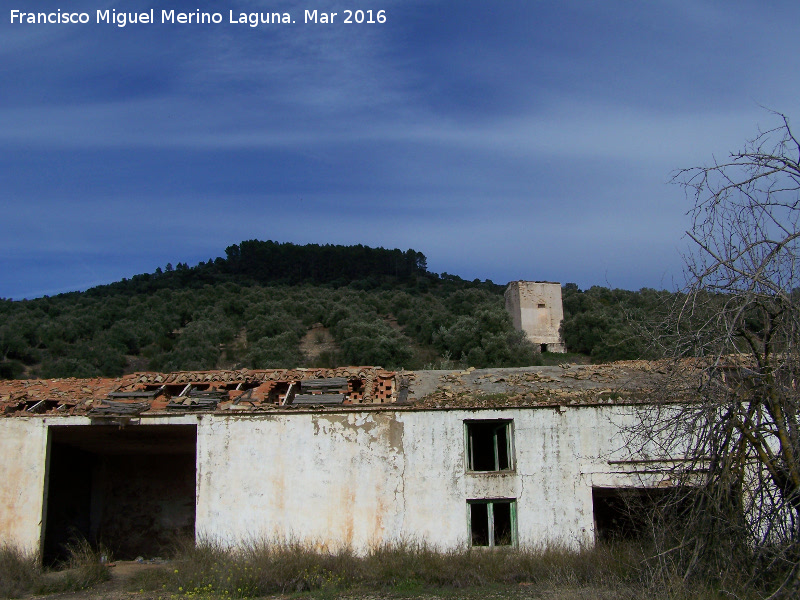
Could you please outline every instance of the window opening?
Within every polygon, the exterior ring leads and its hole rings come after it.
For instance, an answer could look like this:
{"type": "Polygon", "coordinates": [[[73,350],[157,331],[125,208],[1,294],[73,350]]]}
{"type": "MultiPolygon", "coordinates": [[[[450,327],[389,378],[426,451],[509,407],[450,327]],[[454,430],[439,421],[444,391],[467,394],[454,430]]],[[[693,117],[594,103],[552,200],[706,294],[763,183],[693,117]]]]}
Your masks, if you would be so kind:
{"type": "Polygon", "coordinates": [[[491,420],[489,421],[465,421],[466,431],[467,459],[467,470],[484,472],[513,470],[512,451],[512,420],[491,420]]]}
{"type": "Polygon", "coordinates": [[[540,346],[540,352],[542,353],[546,353],[548,350],[548,344],[544,343],[543,342],[540,346]]]}
{"type": "Polygon", "coordinates": [[[512,499],[504,499],[500,500],[472,500],[468,501],[470,524],[471,545],[477,547],[511,546],[516,544],[516,502],[512,499]]]}
{"type": "Polygon", "coordinates": [[[490,546],[488,507],[488,503],[471,503],[470,508],[471,534],[471,546],[490,546]]]}

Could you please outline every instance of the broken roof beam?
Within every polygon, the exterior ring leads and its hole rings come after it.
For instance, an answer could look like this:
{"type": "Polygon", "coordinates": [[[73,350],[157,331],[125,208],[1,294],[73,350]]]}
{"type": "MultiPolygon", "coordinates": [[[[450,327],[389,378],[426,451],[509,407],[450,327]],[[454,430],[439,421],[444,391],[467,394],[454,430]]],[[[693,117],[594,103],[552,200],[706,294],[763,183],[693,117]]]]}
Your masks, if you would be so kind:
{"type": "MultiPolygon", "coordinates": [[[[48,402],[51,403],[55,401],[42,400],[34,403],[26,408],[25,411],[26,412],[36,413],[41,412],[48,410],[48,402]]],[[[57,400],[55,404],[57,407],[57,400]]]]}
{"type": "Polygon", "coordinates": [[[296,395],[295,386],[298,385],[294,382],[291,382],[285,394],[278,404],[282,406],[292,404],[294,396],[296,395]]]}

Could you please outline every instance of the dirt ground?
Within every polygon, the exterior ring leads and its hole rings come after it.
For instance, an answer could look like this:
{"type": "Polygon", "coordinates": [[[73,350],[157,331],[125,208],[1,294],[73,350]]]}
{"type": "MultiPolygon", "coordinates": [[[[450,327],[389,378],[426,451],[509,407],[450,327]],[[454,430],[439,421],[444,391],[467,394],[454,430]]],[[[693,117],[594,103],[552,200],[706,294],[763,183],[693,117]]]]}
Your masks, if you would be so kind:
{"type": "MultiPolygon", "coordinates": [[[[111,579],[88,590],[50,594],[42,597],[51,600],[151,600],[166,599],[170,595],[160,591],[148,592],[130,591],[132,579],[138,574],[151,569],[164,568],[164,565],[143,563],[138,563],[134,561],[118,561],[111,564],[110,573],[111,579]]],[[[65,576],[66,571],[49,573],[44,576],[49,579],[56,579],[65,576]]]]}
{"type": "Polygon", "coordinates": [[[335,353],[340,350],[329,330],[320,323],[315,323],[300,340],[300,350],[307,359],[312,361],[316,359],[324,352],[335,353]]]}

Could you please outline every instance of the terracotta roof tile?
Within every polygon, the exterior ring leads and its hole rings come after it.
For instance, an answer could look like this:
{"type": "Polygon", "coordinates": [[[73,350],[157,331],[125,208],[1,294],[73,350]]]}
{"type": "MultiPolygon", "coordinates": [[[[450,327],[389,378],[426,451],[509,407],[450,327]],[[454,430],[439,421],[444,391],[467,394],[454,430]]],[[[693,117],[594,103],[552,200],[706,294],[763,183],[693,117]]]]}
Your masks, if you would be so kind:
{"type": "MultiPolygon", "coordinates": [[[[188,394],[203,395],[216,394],[218,410],[228,408],[244,395],[249,393],[246,405],[251,408],[273,406],[283,401],[290,383],[306,380],[342,377],[350,381],[349,403],[370,403],[391,401],[393,385],[384,385],[372,394],[365,394],[363,388],[368,380],[393,381],[395,373],[378,367],[359,366],[330,369],[304,369],[183,371],[171,373],[135,373],[116,378],[25,380],[0,380],[0,416],[20,416],[34,414],[87,414],[125,405],[147,402],[147,412],[169,411],[169,399],[191,390],[188,394]],[[145,398],[143,392],[152,392],[152,396],[145,398]],[[128,398],[123,392],[132,392],[128,398]]],[[[207,406],[207,401],[184,406],[207,406]]]]}
{"type": "Polygon", "coordinates": [[[604,365],[564,365],[560,366],[439,371],[395,372],[367,366],[343,367],[331,369],[309,368],[254,370],[223,370],[164,373],[136,373],[116,378],[29,380],[0,380],[0,416],[51,414],[89,415],[117,411],[139,411],[143,405],[147,413],[242,410],[247,411],[272,410],[291,401],[296,393],[303,394],[305,407],[314,406],[307,396],[320,392],[319,382],[303,390],[302,381],[341,378],[347,381],[346,391],[341,387],[345,405],[396,403],[422,408],[462,408],[626,403],[652,400],[656,394],[681,400],[692,397],[704,374],[703,365],[690,362],[625,361],[604,365]]]}

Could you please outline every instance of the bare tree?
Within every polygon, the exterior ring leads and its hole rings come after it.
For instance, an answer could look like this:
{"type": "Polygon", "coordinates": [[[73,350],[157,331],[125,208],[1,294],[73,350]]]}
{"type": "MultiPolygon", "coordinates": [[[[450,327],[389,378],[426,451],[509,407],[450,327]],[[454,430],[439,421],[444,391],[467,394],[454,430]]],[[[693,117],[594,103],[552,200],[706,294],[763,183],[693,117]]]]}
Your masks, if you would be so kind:
{"type": "Polygon", "coordinates": [[[662,404],[646,415],[638,434],[661,446],[661,452],[682,458],[670,467],[672,477],[688,492],[673,505],[689,526],[671,531],[657,552],[661,560],[670,560],[672,567],[680,565],[684,578],[711,575],[723,578],[748,571],[750,581],[767,587],[775,597],[800,594],[800,353],[800,254],[798,221],[800,217],[800,146],[785,115],[773,113],[780,123],[776,127],[762,132],[723,162],[678,171],[674,178],[694,201],[688,236],[695,248],[687,258],[688,283],[666,329],[660,331],[660,342],[703,377],[692,402],[662,404]]]}

